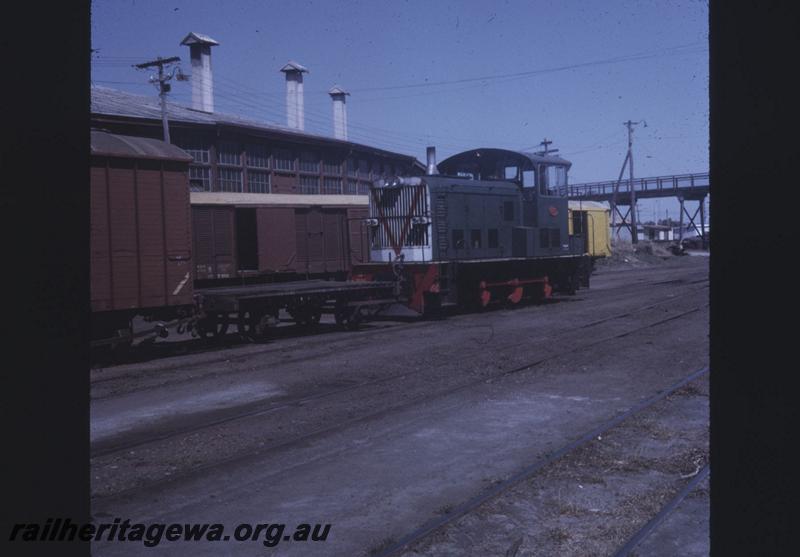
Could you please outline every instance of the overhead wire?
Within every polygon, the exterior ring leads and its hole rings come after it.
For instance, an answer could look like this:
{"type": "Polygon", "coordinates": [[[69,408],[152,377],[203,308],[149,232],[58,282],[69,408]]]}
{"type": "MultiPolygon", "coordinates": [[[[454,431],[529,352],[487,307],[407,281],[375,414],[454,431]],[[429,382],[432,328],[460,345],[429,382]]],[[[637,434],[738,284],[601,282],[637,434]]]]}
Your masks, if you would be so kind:
{"type": "MultiPolygon", "coordinates": [[[[438,87],[482,81],[487,85],[531,77],[543,74],[599,65],[641,60],[656,57],[703,52],[708,49],[686,50],[701,45],[703,40],[692,43],[670,47],[651,52],[635,54],[588,62],[507,74],[499,74],[442,81],[378,87],[356,88],[351,91],[359,92],[438,87]]],[[[265,91],[259,91],[229,78],[217,79],[213,86],[215,90],[215,95],[233,105],[266,114],[278,120],[283,120],[284,115],[279,107],[272,106],[282,95],[265,91]],[[248,99],[255,93],[260,100],[269,102],[270,106],[248,99]]],[[[457,142],[454,137],[436,135],[423,132],[416,133],[400,132],[363,124],[356,121],[348,121],[348,127],[354,137],[360,137],[367,141],[418,149],[420,139],[433,137],[445,139],[453,142],[442,147],[450,147],[456,150],[463,149],[465,144],[458,141],[469,141],[473,146],[475,142],[461,137],[457,142]]],[[[443,89],[390,97],[359,98],[359,102],[399,99],[411,97],[453,92],[466,89],[473,89],[473,84],[466,87],[443,89]]],[[[123,67],[140,58],[126,57],[99,56],[91,62],[102,67],[123,67]]],[[[305,109],[306,119],[315,126],[326,131],[330,128],[330,117],[312,109],[305,109]]],[[[140,85],[151,85],[148,83],[106,81],[96,80],[97,83],[140,85]]],[[[570,152],[573,155],[597,149],[593,145],[588,148],[570,152]]],[[[597,148],[605,148],[599,142],[597,148]]]]}

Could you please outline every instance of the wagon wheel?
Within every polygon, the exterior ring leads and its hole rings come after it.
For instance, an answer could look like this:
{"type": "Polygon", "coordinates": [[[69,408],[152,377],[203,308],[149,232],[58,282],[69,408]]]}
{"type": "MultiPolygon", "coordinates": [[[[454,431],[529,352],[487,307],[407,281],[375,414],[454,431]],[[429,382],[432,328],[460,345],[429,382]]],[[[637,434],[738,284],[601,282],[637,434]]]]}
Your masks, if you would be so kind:
{"type": "Polygon", "coordinates": [[[220,337],[226,334],[229,326],[229,317],[227,313],[210,315],[198,322],[198,333],[203,338],[215,338],[220,337]]]}
{"type": "Polygon", "coordinates": [[[309,305],[290,312],[290,314],[298,326],[303,327],[312,327],[318,324],[321,318],[322,311],[319,306],[311,306],[309,305]]]}
{"type": "Polygon", "coordinates": [[[258,312],[252,311],[239,312],[237,323],[237,332],[243,337],[253,340],[261,336],[262,330],[260,326],[261,318],[262,317],[258,312]]]}
{"type": "Polygon", "coordinates": [[[335,316],[335,320],[337,324],[342,326],[347,330],[356,330],[359,328],[361,321],[361,317],[360,308],[357,307],[352,309],[346,307],[337,309],[335,316]]]}
{"type": "Polygon", "coordinates": [[[311,309],[303,323],[304,326],[312,327],[317,325],[320,321],[322,312],[320,308],[316,307],[311,309]]]}

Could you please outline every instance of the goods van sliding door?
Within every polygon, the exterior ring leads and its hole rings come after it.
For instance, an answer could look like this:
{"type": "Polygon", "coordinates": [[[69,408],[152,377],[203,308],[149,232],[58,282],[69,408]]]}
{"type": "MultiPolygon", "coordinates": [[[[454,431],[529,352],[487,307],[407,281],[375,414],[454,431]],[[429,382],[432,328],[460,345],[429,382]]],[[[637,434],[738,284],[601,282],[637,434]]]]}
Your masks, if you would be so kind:
{"type": "Polygon", "coordinates": [[[214,207],[194,206],[192,210],[193,237],[195,266],[197,279],[231,278],[236,276],[234,236],[234,209],[230,207],[214,207]]]}
{"type": "Polygon", "coordinates": [[[346,233],[346,209],[324,209],[313,207],[305,209],[296,209],[295,215],[297,254],[297,271],[301,273],[314,274],[333,273],[346,271],[348,266],[349,250],[346,233]]]}

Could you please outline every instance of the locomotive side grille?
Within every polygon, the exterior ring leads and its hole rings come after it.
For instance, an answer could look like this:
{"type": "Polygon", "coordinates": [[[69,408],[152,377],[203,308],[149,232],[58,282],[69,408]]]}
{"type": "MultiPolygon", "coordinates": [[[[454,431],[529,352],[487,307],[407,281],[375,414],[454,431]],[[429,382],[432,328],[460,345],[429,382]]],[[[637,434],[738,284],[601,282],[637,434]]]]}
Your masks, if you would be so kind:
{"type": "Polygon", "coordinates": [[[438,194],[436,200],[436,208],[435,213],[436,231],[438,243],[438,248],[441,253],[446,253],[448,248],[447,202],[444,194],[438,194]]]}
{"type": "Polygon", "coordinates": [[[378,226],[373,229],[372,248],[391,248],[403,246],[427,246],[429,242],[429,226],[425,224],[416,224],[411,220],[417,217],[429,217],[429,212],[427,194],[427,188],[424,184],[420,185],[378,188],[371,189],[369,210],[371,219],[377,220],[378,226]]]}

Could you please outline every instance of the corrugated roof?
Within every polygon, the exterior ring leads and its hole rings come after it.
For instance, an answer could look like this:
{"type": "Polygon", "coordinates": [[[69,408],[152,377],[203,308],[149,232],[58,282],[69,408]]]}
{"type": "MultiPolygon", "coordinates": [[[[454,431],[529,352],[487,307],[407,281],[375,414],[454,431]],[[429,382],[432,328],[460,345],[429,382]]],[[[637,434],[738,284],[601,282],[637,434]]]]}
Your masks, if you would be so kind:
{"type": "Polygon", "coordinates": [[[98,130],[91,130],[90,141],[90,150],[92,155],[132,158],[143,158],[182,161],[187,163],[192,160],[191,156],[177,146],[156,139],[128,136],[110,133],[98,130]]]}
{"type": "MultiPolygon", "coordinates": [[[[225,125],[243,127],[251,129],[276,132],[297,138],[310,138],[347,147],[352,146],[365,150],[416,160],[414,157],[325,136],[301,132],[295,129],[271,123],[248,119],[234,115],[216,112],[212,113],[196,110],[167,101],[167,118],[173,122],[213,125],[225,125]]],[[[135,118],[151,119],[157,121],[161,120],[160,102],[157,96],[146,96],[133,94],[105,87],[91,86],[91,114],[135,118]]]]}
{"type": "Polygon", "coordinates": [[[207,35],[191,32],[181,41],[180,45],[203,44],[208,44],[214,46],[220,45],[219,43],[207,35]]]}
{"type": "MultiPolygon", "coordinates": [[[[114,89],[101,87],[92,87],[91,97],[91,113],[100,114],[154,119],[161,120],[161,113],[160,102],[157,96],[146,96],[133,94],[114,89]]],[[[185,122],[206,124],[227,123],[254,126],[281,130],[280,126],[241,118],[237,116],[218,113],[210,113],[196,110],[173,103],[167,102],[167,117],[171,120],[185,122]]]]}

